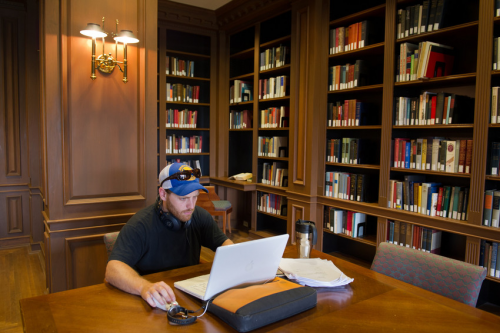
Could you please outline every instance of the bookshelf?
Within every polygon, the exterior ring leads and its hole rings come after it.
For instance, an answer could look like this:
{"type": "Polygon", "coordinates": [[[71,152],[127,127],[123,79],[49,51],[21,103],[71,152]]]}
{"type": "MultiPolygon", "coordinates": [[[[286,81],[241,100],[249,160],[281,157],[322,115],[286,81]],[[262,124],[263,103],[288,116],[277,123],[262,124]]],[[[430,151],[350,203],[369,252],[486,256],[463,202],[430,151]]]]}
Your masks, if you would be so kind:
{"type": "MultiPolygon", "coordinates": [[[[424,4],[422,0],[375,0],[347,3],[325,0],[298,4],[291,10],[292,20],[290,32],[263,40],[263,20],[249,17],[234,33],[228,29],[228,39],[247,44],[236,50],[231,47],[231,67],[240,66],[245,71],[228,75],[229,81],[240,77],[253,79],[254,86],[259,79],[279,76],[289,72],[292,80],[297,80],[290,88],[290,98],[256,100],[240,107],[253,107],[253,130],[229,130],[229,148],[222,158],[227,160],[229,174],[218,173],[225,176],[240,172],[247,172],[243,166],[251,166],[256,179],[247,184],[234,184],[218,176],[220,185],[252,192],[252,207],[256,206],[256,196],[258,192],[287,196],[288,202],[287,231],[294,242],[294,220],[301,218],[315,221],[318,228],[318,249],[369,266],[379,243],[386,241],[388,221],[398,221],[413,226],[442,231],[441,255],[479,265],[481,241],[500,242],[500,229],[482,226],[485,190],[498,189],[500,177],[489,173],[492,142],[500,142],[500,125],[489,123],[492,86],[500,86],[500,70],[492,70],[493,37],[500,37],[500,19],[494,17],[494,0],[454,1],[445,14],[452,17],[437,30],[397,38],[398,11],[424,4]],[[390,180],[404,181],[406,176],[422,176],[428,182],[469,189],[466,220],[437,216],[430,216],[410,211],[388,207],[390,180]],[[469,173],[399,167],[395,167],[393,141],[398,138],[413,140],[437,137],[450,141],[472,140],[472,152],[469,173]],[[461,96],[473,99],[471,104],[461,110],[454,122],[446,124],[396,124],[395,100],[401,98],[418,98],[423,92],[461,96]],[[406,43],[417,44],[427,41],[453,47],[455,57],[451,75],[406,81],[397,81],[400,47],[406,43]],[[291,178],[287,188],[281,189],[261,183],[261,165],[275,159],[257,155],[258,136],[278,136],[287,132],[290,150],[288,160],[291,178]],[[332,172],[362,174],[370,177],[370,191],[375,197],[365,202],[335,198],[327,194],[326,174],[332,172]],[[367,238],[359,239],[333,233],[325,227],[326,213],[331,208],[367,214],[367,238]],[[371,22],[369,41],[362,47],[334,53],[330,51],[330,30],[353,25],[366,20],[371,22]],[[329,142],[345,138],[363,138],[370,148],[360,163],[329,160],[329,142]],[[289,38],[294,57],[289,65],[280,69],[258,70],[259,52],[270,43],[282,43],[289,38]],[[355,65],[357,60],[364,61],[369,72],[364,83],[331,90],[332,81],[330,67],[355,65]],[[348,123],[328,123],[331,114],[330,105],[339,106],[353,100],[364,102],[368,112],[359,127],[348,123]],[[290,108],[290,126],[283,128],[260,128],[257,114],[262,108],[279,105],[286,100],[290,108]],[[231,151],[231,142],[250,153],[231,151]],[[307,57],[297,51],[307,49],[307,57]]],[[[273,217],[252,208],[252,229],[255,233],[273,217]]],[[[484,290],[498,296],[500,278],[488,277],[484,290]]],[[[274,234],[266,230],[268,236],[274,234]]]]}
{"type": "Polygon", "coordinates": [[[215,57],[216,47],[216,36],[214,32],[191,27],[185,27],[164,22],[159,23],[159,51],[158,70],[158,173],[167,163],[176,162],[187,162],[193,167],[201,167],[203,177],[199,180],[203,183],[209,183],[209,176],[214,173],[215,165],[215,115],[214,111],[216,83],[216,61],[215,57]],[[175,94],[188,96],[191,91],[191,98],[176,98],[175,94]]]}

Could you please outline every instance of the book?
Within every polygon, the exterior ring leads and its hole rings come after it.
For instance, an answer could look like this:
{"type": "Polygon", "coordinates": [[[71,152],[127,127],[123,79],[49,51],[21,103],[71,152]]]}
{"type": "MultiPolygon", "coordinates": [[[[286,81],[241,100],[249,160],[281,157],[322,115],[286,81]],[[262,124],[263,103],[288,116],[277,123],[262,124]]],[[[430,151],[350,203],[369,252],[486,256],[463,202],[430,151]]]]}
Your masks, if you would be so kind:
{"type": "Polygon", "coordinates": [[[486,226],[491,226],[492,211],[493,201],[494,191],[496,190],[486,190],[485,193],[484,205],[483,214],[483,225],[486,226]]]}

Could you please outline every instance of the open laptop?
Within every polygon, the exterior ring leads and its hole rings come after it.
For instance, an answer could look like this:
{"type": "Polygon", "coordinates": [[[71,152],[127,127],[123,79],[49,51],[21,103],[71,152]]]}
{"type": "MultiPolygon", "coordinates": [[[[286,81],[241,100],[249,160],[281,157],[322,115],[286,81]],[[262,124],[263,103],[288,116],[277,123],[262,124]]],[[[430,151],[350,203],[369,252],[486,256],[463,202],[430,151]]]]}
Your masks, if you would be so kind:
{"type": "Polygon", "coordinates": [[[245,242],[217,248],[210,274],[204,275],[174,283],[174,287],[205,301],[210,299],[214,296],[228,289],[236,287],[242,287],[266,282],[274,279],[281,259],[288,240],[288,234],[245,242]]]}

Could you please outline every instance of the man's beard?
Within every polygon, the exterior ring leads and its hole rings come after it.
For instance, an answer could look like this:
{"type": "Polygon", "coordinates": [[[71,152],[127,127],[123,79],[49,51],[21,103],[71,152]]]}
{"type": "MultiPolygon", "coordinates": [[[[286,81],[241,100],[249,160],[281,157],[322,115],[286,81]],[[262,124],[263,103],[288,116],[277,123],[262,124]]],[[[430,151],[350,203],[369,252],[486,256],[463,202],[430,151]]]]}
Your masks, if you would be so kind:
{"type": "Polygon", "coordinates": [[[167,199],[164,203],[165,203],[164,207],[163,208],[171,214],[180,221],[182,222],[186,222],[190,220],[194,211],[194,208],[192,211],[188,210],[192,213],[186,219],[186,217],[183,213],[182,215],[183,212],[178,211],[174,205],[167,199]]]}

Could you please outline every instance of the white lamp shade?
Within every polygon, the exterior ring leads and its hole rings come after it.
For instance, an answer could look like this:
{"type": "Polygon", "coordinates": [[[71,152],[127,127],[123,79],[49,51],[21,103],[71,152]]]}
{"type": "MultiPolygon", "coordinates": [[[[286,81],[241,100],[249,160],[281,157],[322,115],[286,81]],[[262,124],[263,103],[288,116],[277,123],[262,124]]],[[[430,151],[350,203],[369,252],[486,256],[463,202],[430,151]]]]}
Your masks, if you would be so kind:
{"type": "Polygon", "coordinates": [[[80,33],[86,36],[94,38],[102,37],[106,37],[107,35],[101,28],[99,24],[92,23],[88,23],[85,29],[81,30],[80,33]]]}
{"type": "Polygon", "coordinates": [[[130,30],[121,30],[119,34],[115,37],[114,38],[115,41],[120,42],[126,44],[134,43],[138,43],[139,41],[130,30]]]}

